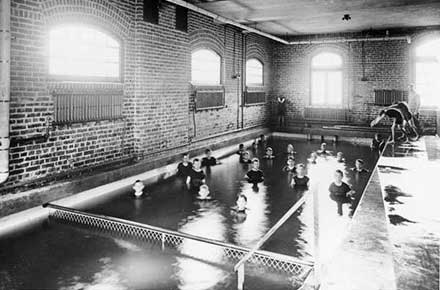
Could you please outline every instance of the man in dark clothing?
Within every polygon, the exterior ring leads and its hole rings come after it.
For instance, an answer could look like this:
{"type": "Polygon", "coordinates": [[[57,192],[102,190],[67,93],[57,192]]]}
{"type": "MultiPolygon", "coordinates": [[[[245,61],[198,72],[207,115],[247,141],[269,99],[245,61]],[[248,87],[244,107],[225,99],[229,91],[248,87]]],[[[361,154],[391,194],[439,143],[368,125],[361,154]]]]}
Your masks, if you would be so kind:
{"type": "Polygon", "coordinates": [[[287,109],[286,108],[286,101],[285,97],[282,96],[277,98],[277,114],[280,128],[284,126],[285,126],[285,117],[287,109]]]}
{"type": "Polygon", "coordinates": [[[391,127],[391,138],[390,143],[395,143],[395,127],[399,128],[403,132],[402,138],[405,138],[406,142],[408,139],[408,133],[405,127],[409,125],[416,135],[417,139],[419,136],[413,122],[413,117],[406,103],[404,102],[400,102],[387,107],[379,112],[379,116],[372,121],[370,125],[372,127],[379,123],[382,119],[386,116],[393,120],[393,123],[391,127]]]}
{"type": "Polygon", "coordinates": [[[255,157],[252,161],[252,166],[251,170],[248,171],[245,177],[249,182],[255,185],[258,183],[263,182],[264,180],[263,172],[259,169],[259,160],[256,158],[255,157]]]}

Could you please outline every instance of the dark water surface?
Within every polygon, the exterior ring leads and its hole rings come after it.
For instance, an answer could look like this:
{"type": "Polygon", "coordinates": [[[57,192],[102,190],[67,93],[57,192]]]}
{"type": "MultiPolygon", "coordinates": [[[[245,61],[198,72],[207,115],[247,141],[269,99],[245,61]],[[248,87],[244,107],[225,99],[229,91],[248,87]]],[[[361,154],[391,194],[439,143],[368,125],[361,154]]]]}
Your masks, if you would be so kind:
{"type": "MultiPolygon", "coordinates": [[[[225,263],[222,253],[206,253],[213,249],[189,243],[180,247],[178,255],[158,250],[155,246],[136,243],[122,238],[100,235],[73,227],[51,224],[31,233],[12,239],[0,241],[0,289],[192,289],[236,289],[236,279],[230,265],[223,267],[217,266],[225,263]],[[202,262],[209,254],[209,263],[202,262]],[[196,259],[188,258],[185,254],[196,257],[196,259]]],[[[172,178],[145,189],[152,198],[133,199],[131,189],[86,211],[126,219],[248,247],[252,247],[305,192],[288,188],[288,176],[280,169],[285,165],[286,155],[282,153],[289,142],[295,146],[297,163],[306,163],[310,152],[319,148],[319,143],[300,140],[275,139],[268,142],[277,157],[271,161],[261,159],[261,168],[264,172],[265,182],[256,188],[244,181],[244,176],[248,169],[247,165],[238,164],[238,155],[232,155],[221,160],[221,164],[206,170],[208,186],[216,199],[202,202],[195,200],[178,179],[172,178]],[[237,216],[231,209],[239,193],[247,195],[249,209],[246,216],[237,216]]],[[[349,172],[356,158],[363,158],[369,170],[373,169],[378,156],[365,145],[341,142],[336,145],[328,145],[328,150],[344,152],[346,163],[337,163],[334,156],[319,157],[317,164],[308,165],[308,172],[313,188],[317,188],[319,196],[321,255],[324,259],[329,257],[345,232],[350,220],[348,206],[344,208],[344,217],[336,215],[336,205],[328,196],[328,188],[336,168],[349,172]]],[[[313,250],[313,212],[310,198],[275,234],[265,245],[263,249],[311,261],[313,250]]],[[[252,275],[246,278],[246,289],[285,289],[289,282],[287,277],[274,277],[268,275],[252,275]]],[[[346,180],[358,193],[358,200],[370,174],[360,177],[347,173],[346,180]]],[[[265,151],[261,149],[253,155],[261,157],[265,151]]]]}

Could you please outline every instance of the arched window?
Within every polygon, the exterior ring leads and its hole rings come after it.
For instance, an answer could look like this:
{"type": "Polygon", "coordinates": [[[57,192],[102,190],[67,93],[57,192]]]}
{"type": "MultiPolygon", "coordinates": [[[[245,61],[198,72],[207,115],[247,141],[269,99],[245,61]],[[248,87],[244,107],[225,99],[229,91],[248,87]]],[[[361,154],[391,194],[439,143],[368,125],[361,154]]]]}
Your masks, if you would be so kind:
{"type": "Polygon", "coordinates": [[[341,56],[337,54],[328,52],[323,52],[313,57],[311,63],[311,105],[322,106],[326,105],[335,106],[342,105],[343,97],[342,98],[343,93],[342,84],[343,84],[342,67],[343,64],[341,56]]]}
{"type": "Polygon", "coordinates": [[[49,75],[71,78],[79,77],[84,78],[115,78],[120,79],[120,43],[108,35],[102,32],[92,28],[75,24],[76,25],[62,25],[51,29],[49,33],[49,75]]]}
{"type": "Polygon", "coordinates": [[[263,64],[258,60],[254,58],[252,59],[247,60],[246,65],[246,85],[249,86],[262,86],[263,84],[263,64]]]}
{"type": "Polygon", "coordinates": [[[421,104],[427,106],[435,106],[440,107],[440,94],[439,96],[440,88],[440,38],[425,42],[415,48],[415,88],[419,95],[420,93],[421,104]]]}
{"type": "Polygon", "coordinates": [[[202,85],[221,85],[221,57],[215,52],[211,50],[205,49],[201,49],[193,52],[192,54],[191,63],[192,67],[191,72],[191,79],[193,84],[202,85]]]}

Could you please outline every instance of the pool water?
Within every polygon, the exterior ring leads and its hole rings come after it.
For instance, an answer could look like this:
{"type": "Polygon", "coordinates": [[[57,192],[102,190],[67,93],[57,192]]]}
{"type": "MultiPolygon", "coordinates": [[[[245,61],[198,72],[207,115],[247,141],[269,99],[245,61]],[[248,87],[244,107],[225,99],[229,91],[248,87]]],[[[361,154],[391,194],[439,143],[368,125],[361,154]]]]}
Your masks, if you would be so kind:
{"type": "MultiPolygon", "coordinates": [[[[221,253],[207,253],[213,249],[189,243],[181,246],[178,253],[163,252],[151,245],[138,243],[117,237],[105,236],[68,226],[51,224],[32,233],[0,242],[0,289],[201,289],[236,289],[236,279],[231,266],[221,267],[224,262],[221,253]],[[196,258],[187,258],[186,253],[196,258]]],[[[238,155],[232,155],[221,160],[221,164],[206,170],[207,183],[214,197],[212,201],[197,201],[179,179],[173,178],[145,188],[150,198],[134,199],[131,188],[124,193],[86,210],[93,213],[103,214],[139,222],[248,247],[252,247],[283,215],[305,192],[288,187],[289,177],[280,169],[286,164],[286,156],[283,152],[289,142],[295,145],[296,163],[307,163],[307,158],[311,152],[319,148],[319,142],[280,138],[269,140],[268,144],[273,148],[276,158],[270,161],[261,159],[265,150],[261,148],[250,154],[259,157],[266,181],[257,188],[243,180],[249,166],[238,163],[238,155]],[[240,193],[248,197],[247,215],[237,215],[231,209],[240,193]]],[[[335,202],[328,197],[328,188],[336,168],[349,172],[356,158],[364,159],[366,168],[371,172],[379,156],[363,144],[339,142],[328,147],[335,154],[317,158],[317,164],[307,165],[312,187],[318,189],[320,224],[320,255],[323,260],[330,258],[332,252],[345,233],[350,220],[348,204],[342,217],[337,215],[335,202]],[[345,154],[346,163],[338,163],[334,156],[339,150],[345,154]]],[[[266,242],[262,249],[292,256],[311,261],[313,253],[313,215],[311,198],[266,242]]],[[[289,278],[271,277],[267,275],[253,275],[245,280],[247,289],[285,289],[289,278]]],[[[362,176],[346,174],[345,180],[357,191],[358,201],[369,177],[369,173],[362,176]]]]}

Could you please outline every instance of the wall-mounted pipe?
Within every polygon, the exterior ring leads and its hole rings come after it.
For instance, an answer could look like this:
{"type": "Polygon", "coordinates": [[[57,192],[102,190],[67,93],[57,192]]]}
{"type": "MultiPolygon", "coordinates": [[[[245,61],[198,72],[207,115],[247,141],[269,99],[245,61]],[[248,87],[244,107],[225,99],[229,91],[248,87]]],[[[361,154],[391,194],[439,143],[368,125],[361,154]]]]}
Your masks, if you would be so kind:
{"type": "Polygon", "coordinates": [[[0,183],[5,182],[9,176],[9,149],[10,145],[9,132],[9,115],[10,93],[10,47],[11,42],[10,31],[10,21],[11,5],[10,0],[0,0],[0,183]]]}
{"type": "Polygon", "coordinates": [[[287,44],[289,43],[285,40],[265,32],[247,26],[230,19],[221,16],[201,8],[182,0],[166,0],[166,1],[174,4],[180,6],[184,7],[188,9],[210,17],[217,21],[225,24],[229,24],[242,29],[265,37],[276,41],[282,43],[287,44]]]}
{"type": "Polygon", "coordinates": [[[369,37],[363,38],[344,38],[330,39],[314,40],[310,40],[292,41],[288,42],[289,45],[310,44],[315,44],[336,43],[354,42],[383,41],[405,40],[409,43],[411,42],[411,38],[408,36],[390,36],[386,37],[377,37],[367,38],[369,37]]]}

